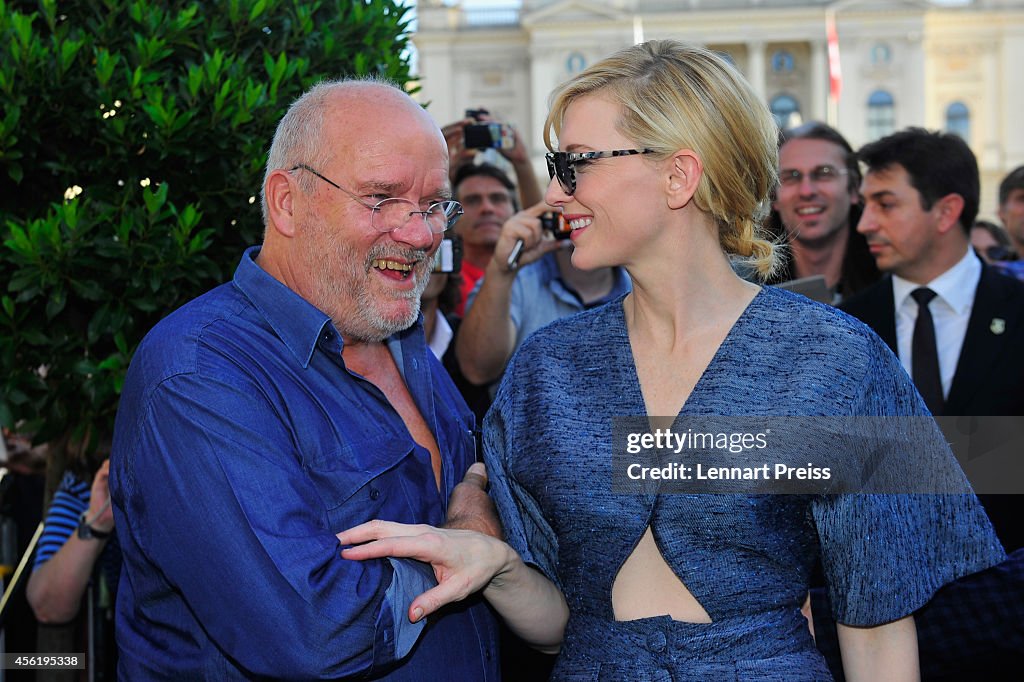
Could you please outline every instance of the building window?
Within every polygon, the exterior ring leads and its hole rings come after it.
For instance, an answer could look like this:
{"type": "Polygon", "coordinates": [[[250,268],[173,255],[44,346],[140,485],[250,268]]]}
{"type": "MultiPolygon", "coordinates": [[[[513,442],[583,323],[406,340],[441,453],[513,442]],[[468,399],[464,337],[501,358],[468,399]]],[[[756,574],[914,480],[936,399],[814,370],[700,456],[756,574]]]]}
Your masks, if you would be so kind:
{"type": "Polygon", "coordinates": [[[586,61],[584,56],[578,52],[571,52],[567,58],[566,63],[566,69],[569,75],[575,75],[583,71],[586,66],[586,61]]]}
{"type": "Polygon", "coordinates": [[[794,60],[793,56],[789,51],[783,50],[779,50],[773,53],[771,60],[771,67],[773,72],[778,73],[791,73],[794,69],[794,60]]]}
{"type": "Polygon", "coordinates": [[[797,126],[802,123],[802,118],[798,101],[793,96],[786,94],[781,94],[774,97],[770,103],[770,109],[774,117],[779,128],[783,130],[797,126]]]}
{"type": "Polygon", "coordinates": [[[895,130],[895,112],[894,99],[888,91],[882,90],[876,90],[868,97],[867,128],[867,133],[869,140],[874,140],[890,134],[895,130]]]}
{"type": "Polygon", "coordinates": [[[970,113],[968,108],[963,102],[955,101],[948,106],[946,110],[946,130],[959,136],[966,141],[969,141],[970,125],[970,113]]]}
{"type": "Polygon", "coordinates": [[[730,52],[726,51],[715,51],[715,54],[720,57],[731,65],[735,68],[738,68],[737,64],[733,56],[730,52]]]}
{"type": "Polygon", "coordinates": [[[877,43],[871,48],[870,57],[870,61],[872,65],[877,67],[882,66],[886,66],[890,64],[892,59],[892,54],[891,49],[887,43],[877,43]]]}

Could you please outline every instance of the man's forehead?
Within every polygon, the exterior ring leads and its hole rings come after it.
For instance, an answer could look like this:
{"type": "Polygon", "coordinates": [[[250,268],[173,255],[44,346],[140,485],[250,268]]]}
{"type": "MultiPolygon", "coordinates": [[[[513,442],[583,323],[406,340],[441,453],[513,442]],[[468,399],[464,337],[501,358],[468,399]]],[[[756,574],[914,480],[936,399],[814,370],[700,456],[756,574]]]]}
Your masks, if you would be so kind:
{"type": "Polygon", "coordinates": [[[879,189],[886,189],[890,191],[896,191],[902,189],[914,189],[910,182],[910,178],[906,170],[899,163],[894,163],[887,166],[875,169],[870,169],[864,174],[864,178],[862,182],[862,187],[873,187],[879,189]]]}
{"type": "Polygon", "coordinates": [[[468,177],[461,181],[458,187],[458,193],[463,196],[472,194],[499,193],[510,195],[511,191],[497,179],[486,175],[477,175],[468,177]]]}
{"type": "Polygon", "coordinates": [[[798,138],[786,142],[780,149],[780,167],[791,168],[797,165],[806,166],[810,168],[822,165],[831,165],[842,166],[845,162],[845,150],[835,143],[825,140],[798,138]]]}

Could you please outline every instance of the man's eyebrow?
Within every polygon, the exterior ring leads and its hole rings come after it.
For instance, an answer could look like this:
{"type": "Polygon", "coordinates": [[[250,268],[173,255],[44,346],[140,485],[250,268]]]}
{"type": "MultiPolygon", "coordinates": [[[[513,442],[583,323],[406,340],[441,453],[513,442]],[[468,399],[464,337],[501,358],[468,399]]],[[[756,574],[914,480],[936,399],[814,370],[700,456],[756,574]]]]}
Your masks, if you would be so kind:
{"type": "Polygon", "coordinates": [[[890,190],[886,189],[882,189],[871,193],[871,194],[866,195],[866,198],[876,200],[888,197],[894,197],[897,195],[890,190]]]}
{"type": "Polygon", "coordinates": [[[403,191],[404,187],[402,183],[383,181],[368,181],[363,183],[359,186],[359,190],[364,192],[371,191],[378,193],[382,193],[394,196],[403,191]]]}

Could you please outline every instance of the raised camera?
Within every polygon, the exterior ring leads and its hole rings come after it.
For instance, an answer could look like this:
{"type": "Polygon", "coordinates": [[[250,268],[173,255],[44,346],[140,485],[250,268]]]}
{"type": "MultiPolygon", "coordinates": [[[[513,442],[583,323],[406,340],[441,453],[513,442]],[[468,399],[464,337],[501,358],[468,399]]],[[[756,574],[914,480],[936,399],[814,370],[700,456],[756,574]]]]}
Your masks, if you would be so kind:
{"type": "Polygon", "coordinates": [[[443,238],[434,256],[434,265],[433,272],[438,273],[457,273],[461,271],[461,265],[463,254],[463,246],[461,237],[457,235],[450,238],[443,238]]]}
{"type": "Polygon", "coordinates": [[[485,123],[471,124],[464,127],[464,146],[468,149],[485,149],[490,148],[509,149],[513,147],[515,143],[514,132],[511,125],[495,122],[487,122],[485,123]]]}
{"type": "Polygon", "coordinates": [[[571,228],[566,224],[563,214],[559,212],[547,212],[540,216],[542,228],[553,235],[555,239],[561,240],[568,239],[571,233],[571,228]]]}

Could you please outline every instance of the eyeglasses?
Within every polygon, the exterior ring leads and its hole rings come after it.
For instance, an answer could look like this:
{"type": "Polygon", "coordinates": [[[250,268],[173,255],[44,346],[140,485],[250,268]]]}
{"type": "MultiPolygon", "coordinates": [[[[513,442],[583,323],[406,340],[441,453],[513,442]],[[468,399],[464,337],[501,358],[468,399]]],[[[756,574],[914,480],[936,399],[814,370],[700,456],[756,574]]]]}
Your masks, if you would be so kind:
{"type": "Polygon", "coordinates": [[[410,200],[399,198],[388,198],[371,205],[353,193],[337,184],[305,164],[296,164],[289,172],[301,169],[309,172],[347,195],[358,203],[371,211],[371,227],[380,233],[389,233],[404,227],[414,215],[421,215],[431,233],[439,234],[444,232],[453,225],[463,213],[462,206],[458,201],[446,200],[433,203],[425,210],[419,210],[419,206],[410,200]]]}
{"type": "MultiPolygon", "coordinates": [[[[833,182],[842,176],[848,175],[849,171],[847,168],[839,168],[829,165],[822,165],[814,168],[805,175],[815,184],[821,184],[833,182]]],[[[795,187],[801,185],[805,176],[804,172],[794,169],[784,169],[779,172],[779,181],[782,186],[791,187],[795,187]]]]}
{"type": "Polygon", "coordinates": [[[624,150],[584,152],[550,152],[545,155],[550,178],[557,178],[562,189],[568,195],[573,195],[576,188],[576,175],[575,166],[584,165],[595,159],[651,153],[655,150],[647,149],[628,149],[624,150]]]}

